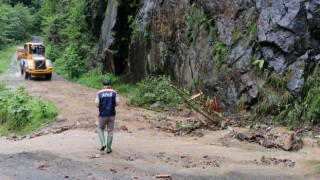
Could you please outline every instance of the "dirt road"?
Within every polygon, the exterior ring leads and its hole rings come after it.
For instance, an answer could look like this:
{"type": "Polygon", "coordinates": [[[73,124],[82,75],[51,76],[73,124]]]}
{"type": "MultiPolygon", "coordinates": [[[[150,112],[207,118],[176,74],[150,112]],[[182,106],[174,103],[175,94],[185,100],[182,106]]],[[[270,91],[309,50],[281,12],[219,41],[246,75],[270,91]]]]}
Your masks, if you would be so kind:
{"type": "Polygon", "coordinates": [[[51,81],[45,81],[39,78],[30,80],[26,80],[20,75],[15,55],[14,54],[10,70],[0,76],[0,81],[13,89],[22,84],[26,85],[27,92],[35,96],[40,96],[53,102],[61,110],[54,124],[44,128],[22,140],[17,141],[9,140],[5,137],[0,137],[0,179],[120,179],[172,179],[176,180],[195,179],[319,179],[320,177],[315,174],[310,162],[314,160],[320,161],[320,150],[311,139],[306,141],[303,149],[298,152],[287,152],[280,149],[267,149],[255,144],[246,143],[233,139],[225,140],[224,136],[228,134],[228,130],[218,131],[201,131],[202,136],[192,135],[175,136],[171,133],[158,130],[153,122],[159,122],[169,119],[178,119],[182,117],[168,117],[168,115],[126,106],[122,98],[121,106],[117,108],[116,131],[114,135],[113,152],[107,155],[100,155],[98,150],[100,146],[98,136],[95,130],[95,124],[97,117],[97,110],[94,105],[94,100],[97,90],[84,87],[80,85],[68,82],[58,76],[54,75],[51,81]],[[281,159],[290,159],[296,163],[293,167],[286,166],[285,163],[263,165],[260,160],[263,156],[281,159]]]}

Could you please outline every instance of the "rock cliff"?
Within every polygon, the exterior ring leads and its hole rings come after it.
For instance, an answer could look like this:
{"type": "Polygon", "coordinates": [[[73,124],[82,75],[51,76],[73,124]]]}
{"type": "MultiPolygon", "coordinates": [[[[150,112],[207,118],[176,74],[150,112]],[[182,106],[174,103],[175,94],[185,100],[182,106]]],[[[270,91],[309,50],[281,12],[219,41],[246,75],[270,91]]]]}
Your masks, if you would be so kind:
{"type": "MultiPolygon", "coordinates": [[[[167,74],[178,85],[189,89],[194,92],[201,90],[209,96],[215,96],[218,100],[221,109],[230,113],[234,113],[240,110],[251,109],[259,102],[274,105],[272,98],[280,98],[285,94],[294,99],[301,99],[301,90],[306,78],[314,66],[320,59],[320,0],[214,0],[138,0],[128,3],[123,1],[111,0],[106,4],[101,0],[99,12],[95,17],[103,17],[103,22],[95,21],[101,25],[100,35],[95,64],[103,64],[106,71],[118,74],[127,74],[132,82],[136,82],[150,75],[159,74],[167,74]]],[[[270,110],[271,115],[274,110],[270,110]]]]}

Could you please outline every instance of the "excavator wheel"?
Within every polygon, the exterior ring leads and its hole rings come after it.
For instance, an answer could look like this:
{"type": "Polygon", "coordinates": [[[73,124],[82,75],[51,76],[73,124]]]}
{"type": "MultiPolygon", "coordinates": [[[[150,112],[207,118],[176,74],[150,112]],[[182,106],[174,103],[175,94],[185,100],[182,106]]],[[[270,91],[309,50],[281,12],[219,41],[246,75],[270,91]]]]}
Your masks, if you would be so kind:
{"type": "Polygon", "coordinates": [[[46,74],[45,77],[46,80],[51,80],[52,77],[52,73],[48,74],[46,74]]]}
{"type": "Polygon", "coordinates": [[[22,60],[21,59],[20,64],[21,75],[23,75],[24,71],[24,61],[22,60]]]}
{"type": "Polygon", "coordinates": [[[24,78],[27,79],[31,77],[31,76],[25,69],[24,71],[24,78]]]}

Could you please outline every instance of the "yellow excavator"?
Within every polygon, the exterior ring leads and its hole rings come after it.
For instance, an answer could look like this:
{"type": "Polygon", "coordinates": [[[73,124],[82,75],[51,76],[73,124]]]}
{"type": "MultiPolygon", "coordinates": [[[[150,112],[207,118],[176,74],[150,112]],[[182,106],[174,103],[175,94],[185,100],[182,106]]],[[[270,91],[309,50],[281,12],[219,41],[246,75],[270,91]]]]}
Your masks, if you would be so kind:
{"type": "Polygon", "coordinates": [[[43,43],[35,42],[29,42],[25,44],[23,48],[18,48],[17,50],[18,56],[17,60],[21,62],[20,63],[21,74],[24,74],[25,79],[31,78],[32,74],[34,76],[44,76],[46,80],[51,80],[52,76],[52,68],[51,61],[45,58],[44,53],[45,55],[45,48],[43,43]]]}

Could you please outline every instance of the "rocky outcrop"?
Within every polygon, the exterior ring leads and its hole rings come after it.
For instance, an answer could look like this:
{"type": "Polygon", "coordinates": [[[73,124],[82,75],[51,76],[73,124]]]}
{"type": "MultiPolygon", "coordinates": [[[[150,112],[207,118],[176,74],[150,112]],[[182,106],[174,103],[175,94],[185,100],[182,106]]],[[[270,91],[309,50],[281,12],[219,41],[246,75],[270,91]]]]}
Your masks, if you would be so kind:
{"type": "Polygon", "coordinates": [[[256,74],[257,68],[253,63],[258,60],[263,65],[260,69],[275,73],[281,78],[286,79],[285,89],[291,93],[295,98],[300,98],[301,90],[306,77],[316,62],[320,60],[320,0],[314,0],[307,1],[301,0],[242,0],[238,1],[226,0],[196,0],[190,1],[174,0],[141,0],[136,2],[135,11],[124,11],[123,9],[130,4],[121,3],[121,7],[114,1],[108,1],[108,5],[101,30],[99,45],[96,62],[104,64],[105,69],[116,74],[126,73],[132,82],[136,82],[150,75],[157,74],[165,74],[170,76],[175,83],[189,89],[194,92],[201,90],[210,96],[216,96],[220,106],[224,111],[232,113],[236,112],[236,105],[240,97],[246,97],[245,103],[250,106],[254,105],[257,101],[260,81],[269,81],[256,74]]]}

